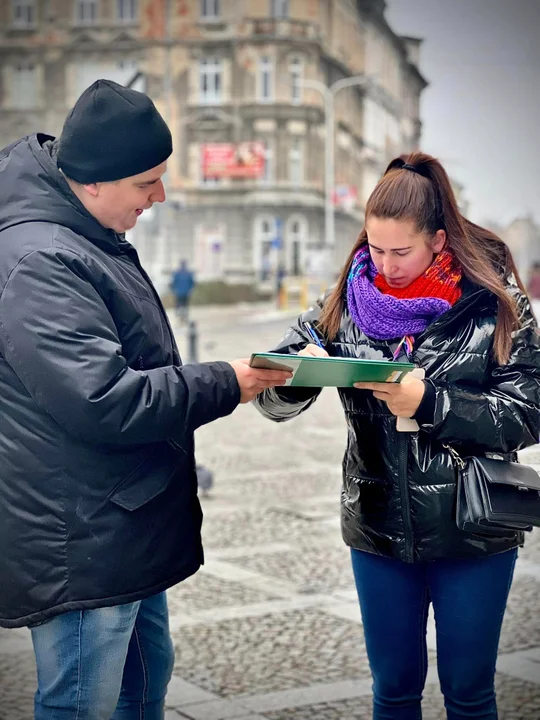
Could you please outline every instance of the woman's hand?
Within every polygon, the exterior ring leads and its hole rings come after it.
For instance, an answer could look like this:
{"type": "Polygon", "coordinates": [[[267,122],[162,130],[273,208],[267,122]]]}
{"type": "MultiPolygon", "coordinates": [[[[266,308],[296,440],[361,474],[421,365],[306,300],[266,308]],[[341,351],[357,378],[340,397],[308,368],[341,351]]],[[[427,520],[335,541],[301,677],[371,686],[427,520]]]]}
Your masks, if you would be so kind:
{"type": "Polygon", "coordinates": [[[417,410],[421,402],[425,392],[425,386],[423,381],[417,378],[413,378],[406,376],[401,383],[386,383],[364,382],[355,383],[354,387],[359,389],[372,390],[374,397],[385,402],[392,414],[398,417],[411,418],[417,410]]]}
{"type": "Polygon", "coordinates": [[[298,352],[298,356],[317,357],[330,357],[326,350],[323,349],[314,344],[308,344],[305,348],[298,352]]]}

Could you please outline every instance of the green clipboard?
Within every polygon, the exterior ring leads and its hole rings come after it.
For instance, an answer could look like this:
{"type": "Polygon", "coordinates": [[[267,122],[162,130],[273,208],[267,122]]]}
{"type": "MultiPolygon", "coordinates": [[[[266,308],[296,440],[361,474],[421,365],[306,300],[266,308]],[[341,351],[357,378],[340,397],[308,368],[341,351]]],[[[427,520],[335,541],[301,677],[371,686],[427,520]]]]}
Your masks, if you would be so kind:
{"type": "Polygon", "coordinates": [[[286,385],[297,387],[351,387],[357,382],[399,382],[410,372],[416,368],[414,364],[406,362],[381,361],[353,358],[329,357],[310,357],[273,353],[253,353],[249,363],[251,367],[267,369],[289,370],[293,372],[293,377],[287,381],[286,385]]]}

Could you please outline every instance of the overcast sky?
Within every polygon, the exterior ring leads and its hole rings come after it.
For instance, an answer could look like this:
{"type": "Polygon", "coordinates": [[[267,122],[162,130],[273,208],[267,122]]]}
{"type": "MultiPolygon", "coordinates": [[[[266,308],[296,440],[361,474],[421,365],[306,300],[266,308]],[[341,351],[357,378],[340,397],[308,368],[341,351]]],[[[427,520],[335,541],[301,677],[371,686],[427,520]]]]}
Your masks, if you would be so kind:
{"type": "Polygon", "coordinates": [[[465,193],[470,203],[469,217],[478,223],[488,219],[505,224],[520,216],[531,214],[540,223],[540,0],[387,0],[386,18],[396,33],[424,37],[421,53],[421,70],[430,84],[423,94],[421,109],[423,124],[422,149],[440,159],[450,174],[465,185],[465,193]]]}

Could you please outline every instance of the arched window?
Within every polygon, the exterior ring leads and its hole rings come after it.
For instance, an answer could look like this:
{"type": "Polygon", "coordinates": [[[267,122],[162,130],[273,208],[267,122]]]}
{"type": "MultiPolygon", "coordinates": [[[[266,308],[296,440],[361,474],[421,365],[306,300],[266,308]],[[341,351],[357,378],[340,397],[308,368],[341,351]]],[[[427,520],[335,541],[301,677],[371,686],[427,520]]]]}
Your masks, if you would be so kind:
{"type": "Polygon", "coordinates": [[[281,242],[278,232],[279,224],[274,217],[267,215],[259,216],[255,219],[254,233],[255,237],[254,248],[254,265],[258,280],[262,282],[269,281],[276,268],[281,242]]]}
{"type": "Polygon", "coordinates": [[[305,274],[306,246],[307,246],[308,228],[307,222],[305,217],[301,215],[294,215],[287,221],[286,244],[287,266],[288,274],[292,276],[300,276],[305,274]]]}
{"type": "Polygon", "coordinates": [[[291,100],[293,104],[299,104],[302,99],[302,92],[301,81],[303,78],[304,70],[304,66],[302,57],[296,55],[289,58],[289,69],[291,88],[291,100]]]}

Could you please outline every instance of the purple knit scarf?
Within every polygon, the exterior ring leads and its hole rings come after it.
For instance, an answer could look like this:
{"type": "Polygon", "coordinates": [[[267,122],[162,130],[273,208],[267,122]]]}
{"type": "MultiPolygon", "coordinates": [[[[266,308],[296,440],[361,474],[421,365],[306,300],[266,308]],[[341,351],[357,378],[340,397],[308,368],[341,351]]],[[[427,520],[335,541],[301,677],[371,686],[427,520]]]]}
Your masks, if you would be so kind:
{"type": "Polygon", "coordinates": [[[349,311],[354,322],[367,337],[385,340],[401,338],[408,335],[416,335],[422,332],[438,317],[449,310],[451,305],[448,301],[433,297],[422,297],[411,299],[399,299],[387,294],[381,293],[374,283],[377,271],[371,258],[367,245],[363,245],[355,256],[347,280],[347,302],[349,311]]]}

